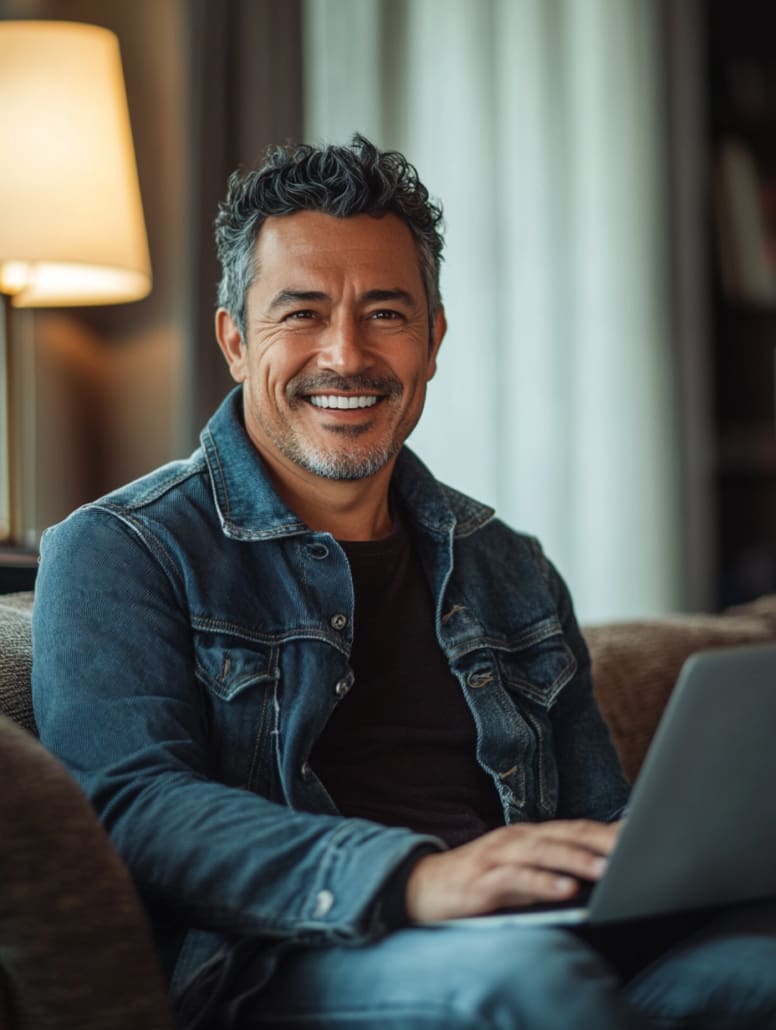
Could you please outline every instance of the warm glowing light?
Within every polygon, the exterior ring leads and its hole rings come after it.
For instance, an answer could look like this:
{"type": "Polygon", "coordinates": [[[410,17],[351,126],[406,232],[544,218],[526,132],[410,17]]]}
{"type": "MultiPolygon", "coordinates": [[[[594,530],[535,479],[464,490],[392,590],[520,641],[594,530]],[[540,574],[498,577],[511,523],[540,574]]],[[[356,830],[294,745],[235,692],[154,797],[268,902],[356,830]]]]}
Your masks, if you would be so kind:
{"type": "Polygon", "coordinates": [[[66,22],[0,21],[0,290],[12,294],[14,306],[24,307],[115,303],[139,299],[151,290],[151,270],[117,37],[103,28],[66,22]]]}

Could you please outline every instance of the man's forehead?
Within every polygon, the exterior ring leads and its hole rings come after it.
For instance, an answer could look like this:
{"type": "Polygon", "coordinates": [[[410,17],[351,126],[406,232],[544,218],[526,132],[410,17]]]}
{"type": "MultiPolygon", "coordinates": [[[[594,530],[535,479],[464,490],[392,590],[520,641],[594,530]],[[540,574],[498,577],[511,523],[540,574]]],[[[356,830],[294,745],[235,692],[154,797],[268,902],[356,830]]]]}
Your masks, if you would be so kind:
{"type": "Polygon", "coordinates": [[[392,213],[378,215],[358,214],[341,217],[318,211],[304,210],[285,215],[272,215],[265,220],[257,236],[256,247],[257,253],[275,247],[325,251],[347,248],[380,250],[389,249],[401,243],[414,248],[414,239],[408,226],[400,217],[392,213]]]}
{"type": "Polygon", "coordinates": [[[302,211],[287,215],[273,216],[266,219],[257,237],[254,254],[254,282],[272,280],[279,275],[282,288],[305,288],[305,277],[325,278],[351,273],[382,280],[369,283],[369,288],[403,289],[411,293],[424,292],[418,254],[411,231],[399,217],[390,213],[380,217],[359,214],[343,218],[315,211],[302,211]]]}

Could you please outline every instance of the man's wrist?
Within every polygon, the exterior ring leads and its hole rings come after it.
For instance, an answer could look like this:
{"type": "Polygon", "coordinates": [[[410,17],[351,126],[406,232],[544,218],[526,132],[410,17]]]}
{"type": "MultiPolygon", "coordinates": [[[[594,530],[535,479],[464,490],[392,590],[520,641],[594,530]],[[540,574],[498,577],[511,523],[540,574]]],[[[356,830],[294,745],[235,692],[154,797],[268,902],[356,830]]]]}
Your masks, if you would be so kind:
{"type": "Polygon", "coordinates": [[[422,844],[408,854],[392,873],[384,885],[377,902],[378,921],[386,931],[399,929],[411,924],[407,906],[407,884],[411,874],[417,863],[425,856],[438,853],[439,849],[430,844],[422,844]]]}

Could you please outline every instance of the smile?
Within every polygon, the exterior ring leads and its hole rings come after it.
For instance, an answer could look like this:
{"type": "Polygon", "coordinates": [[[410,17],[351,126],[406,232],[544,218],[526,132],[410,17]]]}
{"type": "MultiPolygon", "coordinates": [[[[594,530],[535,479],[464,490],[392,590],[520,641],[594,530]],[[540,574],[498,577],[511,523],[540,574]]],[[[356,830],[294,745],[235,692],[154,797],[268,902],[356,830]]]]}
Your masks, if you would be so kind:
{"type": "Polygon", "coordinates": [[[373,406],[378,402],[379,398],[373,395],[312,395],[307,399],[314,407],[326,409],[349,409],[368,408],[373,406]]]}

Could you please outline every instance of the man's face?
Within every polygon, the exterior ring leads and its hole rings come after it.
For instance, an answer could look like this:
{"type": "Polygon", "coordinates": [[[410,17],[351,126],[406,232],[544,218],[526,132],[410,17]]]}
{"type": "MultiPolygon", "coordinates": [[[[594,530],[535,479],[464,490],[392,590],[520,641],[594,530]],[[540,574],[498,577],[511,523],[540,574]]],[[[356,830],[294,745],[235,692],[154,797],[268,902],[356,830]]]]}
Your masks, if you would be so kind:
{"type": "Polygon", "coordinates": [[[246,297],[247,330],[244,345],[232,319],[222,308],[217,315],[217,334],[234,379],[244,384],[245,425],[251,440],[276,474],[303,472],[328,479],[364,479],[389,466],[420,416],[445,326],[441,312],[430,335],[426,297],[413,238],[407,226],[393,214],[378,219],[364,214],[342,219],[316,212],[269,218],[262,227],[255,249],[256,275],[246,297]]]}

